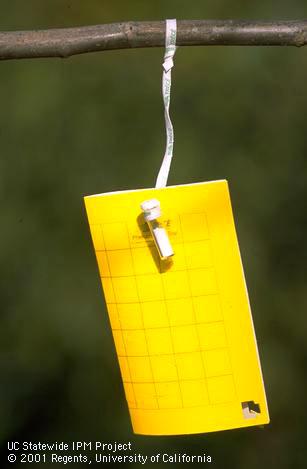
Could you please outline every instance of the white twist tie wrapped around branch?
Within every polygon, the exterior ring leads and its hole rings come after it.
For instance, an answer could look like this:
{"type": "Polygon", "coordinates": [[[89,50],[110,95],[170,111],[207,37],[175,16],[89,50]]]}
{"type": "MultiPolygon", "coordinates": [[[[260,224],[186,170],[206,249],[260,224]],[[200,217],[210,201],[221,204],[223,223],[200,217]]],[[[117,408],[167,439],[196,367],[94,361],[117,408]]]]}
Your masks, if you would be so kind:
{"type": "MultiPolygon", "coordinates": [[[[166,30],[165,51],[163,67],[162,91],[165,111],[166,139],[166,148],[165,153],[156,183],[156,188],[162,188],[166,186],[172,158],[173,153],[174,135],[173,128],[169,113],[171,82],[171,70],[174,64],[173,59],[176,49],[176,40],[177,24],[175,19],[170,20],[166,20],[166,30]]],[[[143,202],[141,206],[144,213],[144,218],[148,225],[161,259],[167,259],[175,254],[170,243],[166,230],[157,220],[161,214],[160,202],[156,199],[151,199],[143,202]]]]}
{"type": "Polygon", "coordinates": [[[162,90],[165,112],[166,138],[166,149],[160,170],[156,182],[156,188],[161,188],[166,186],[173,154],[174,136],[173,128],[169,113],[171,85],[171,70],[174,64],[173,59],[176,49],[176,44],[177,24],[176,19],[166,20],[166,31],[165,52],[163,66],[162,90]]]}

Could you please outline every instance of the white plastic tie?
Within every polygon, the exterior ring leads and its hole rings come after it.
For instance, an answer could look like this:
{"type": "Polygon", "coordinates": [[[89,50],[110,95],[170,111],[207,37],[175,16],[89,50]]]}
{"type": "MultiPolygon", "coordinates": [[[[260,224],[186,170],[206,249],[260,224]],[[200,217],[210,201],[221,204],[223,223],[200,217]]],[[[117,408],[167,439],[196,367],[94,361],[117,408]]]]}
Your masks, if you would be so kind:
{"type": "MultiPolygon", "coordinates": [[[[165,50],[163,66],[162,91],[165,112],[166,138],[166,147],[164,156],[156,183],[156,188],[162,188],[166,186],[173,154],[174,136],[173,128],[169,113],[171,82],[171,70],[174,65],[173,59],[176,49],[176,40],[177,26],[176,19],[166,20],[166,31],[165,50]]],[[[151,199],[143,202],[141,206],[144,214],[144,218],[148,225],[161,259],[167,259],[174,255],[174,253],[167,233],[164,227],[157,220],[161,215],[160,202],[156,199],[151,199]]]]}
{"type": "Polygon", "coordinates": [[[174,65],[173,57],[176,51],[176,46],[177,24],[176,19],[168,19],[166,22],[166,29],[165,52],[163,66],[162,91],[165,111],[166,141],[166,149],[160,170],[156,182],[156,188],[161,188],[166,186],[170,169],[173,154],[174,138],[174,132],[169,112],[171,85],[171,70],[174,65]]]}

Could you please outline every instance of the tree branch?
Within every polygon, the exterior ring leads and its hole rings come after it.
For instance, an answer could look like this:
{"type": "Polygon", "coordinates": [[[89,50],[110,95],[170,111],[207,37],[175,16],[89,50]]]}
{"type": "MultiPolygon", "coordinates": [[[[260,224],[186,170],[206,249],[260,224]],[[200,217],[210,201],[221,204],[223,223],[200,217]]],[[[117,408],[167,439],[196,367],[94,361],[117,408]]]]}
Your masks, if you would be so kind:
{"type": "MultiPolygon", "coordinates": [[[[31,31],[16,31],[0,32],[0,60],[48,57],[67,57],[78,54],[108,50],[132,48],[153,47],[159,47],[164,46],[165,36],[165,21],[149,21],[147,22],[126,22],[92,26],[31,31]]],[[[307,44],[307,21],[278,21],[272,22],[254,21],[212,20],[199,20],[193,21],[178,21],[177,44],[181,46],[204,45],[210,46],[215,45],[273,46],[302,46],[307,44]]]]}

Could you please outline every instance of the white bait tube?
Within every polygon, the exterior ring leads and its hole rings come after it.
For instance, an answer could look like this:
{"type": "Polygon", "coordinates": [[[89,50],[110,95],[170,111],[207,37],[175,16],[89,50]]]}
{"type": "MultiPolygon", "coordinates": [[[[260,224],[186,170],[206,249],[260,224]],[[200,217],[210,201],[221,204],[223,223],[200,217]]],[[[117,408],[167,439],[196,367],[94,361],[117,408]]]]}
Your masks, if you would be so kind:
{"type": "Polygon", "coordinates": [[[141,207],[144,213],[144,218],[148,225],[156,246],[160,256],[162,260],[166,259],[174,255],[174,252],[170,243],[168,235],[166,231],[162,226],[157,220],[161,215],[160,202],[156,199],[145,200],[141,205],[141,207]]]}

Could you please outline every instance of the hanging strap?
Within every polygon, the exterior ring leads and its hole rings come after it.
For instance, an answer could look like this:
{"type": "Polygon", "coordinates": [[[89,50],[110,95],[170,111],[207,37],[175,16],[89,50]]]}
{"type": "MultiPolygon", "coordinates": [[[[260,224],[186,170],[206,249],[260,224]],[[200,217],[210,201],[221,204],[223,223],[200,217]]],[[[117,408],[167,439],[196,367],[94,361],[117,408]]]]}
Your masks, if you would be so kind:
{"type": "Polygon", "coordinates": [[[174,64],[173,59],[176,49],[176,42],[177,24],[176,19],[168,19],[166,22],[166,30],[165,51],[163,67],[162,91],[165,110],[166,141],[166,149],[160,170],[156,182],[156,188],[161,188],[166,186],[173,154],[174,137],[173,126],[170,117],[169,112],[171,85],[171,70],[174,64]]]}

